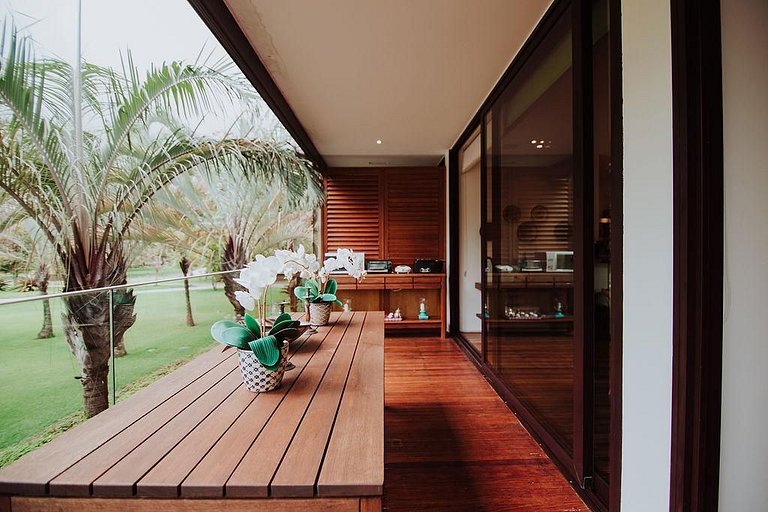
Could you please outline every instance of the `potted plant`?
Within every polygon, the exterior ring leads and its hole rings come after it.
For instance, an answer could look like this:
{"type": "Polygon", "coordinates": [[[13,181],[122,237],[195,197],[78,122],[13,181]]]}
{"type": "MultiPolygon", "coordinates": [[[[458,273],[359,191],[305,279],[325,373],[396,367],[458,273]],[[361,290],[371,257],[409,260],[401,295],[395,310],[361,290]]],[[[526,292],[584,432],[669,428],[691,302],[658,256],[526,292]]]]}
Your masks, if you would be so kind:
{"type": "Polygon", "coordinates": [[[333,303],[342,304],[337,298],[336,293],[338,286],[336,280],[330,277],[331,273],[337,270],[344,269],[347,274],[358,280],[365,276],[364,265],[361,256],[348,249],[341,248],[337,250],[336,256],[326,259],[321,265],[314,254],[307,254],[303,246],[299,246],[298,251],[276,251],[276,257],[284,262],[283,273],[288,280],[298,273],[304,280],[304,284],[295,288],[293,293],[301,300],[305,301],[310,305],[308,310],[311,323],[315,325],[324,325],[328,323],[333,303]]]}
{"type": "Polygon", "coordinates": [[[244,383],[251,392],[262,392],[277,389],[280,385],[286,368],[289,340],[295,338],[298,334],[299,321],[295,321],[287,314],[282,314],[275,319],[272,325],[268,327],[266,319],[268,291],[282,269],[283,263],[275,256],[266,257],[260,254],[242,270],[236,282],[246,288],[247,291],[236,291],[236,298],[246,311],[256,314],[245,313],[244,325],[230,320],[222,320],[215,323],[211,328],[212,337],[220,343],[237,348],[239,364],[244,383]]]}

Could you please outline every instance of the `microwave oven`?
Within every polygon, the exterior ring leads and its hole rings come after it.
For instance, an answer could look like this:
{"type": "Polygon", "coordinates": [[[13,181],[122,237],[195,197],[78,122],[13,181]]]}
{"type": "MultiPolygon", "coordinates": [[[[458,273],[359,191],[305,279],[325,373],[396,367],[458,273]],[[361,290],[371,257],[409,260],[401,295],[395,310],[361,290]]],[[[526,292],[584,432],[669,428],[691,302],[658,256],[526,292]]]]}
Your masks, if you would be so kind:
{"type": "Polygon", "coordinates": [[[546,272],[573,272],[573,251],[546,251],[546,272]]]}

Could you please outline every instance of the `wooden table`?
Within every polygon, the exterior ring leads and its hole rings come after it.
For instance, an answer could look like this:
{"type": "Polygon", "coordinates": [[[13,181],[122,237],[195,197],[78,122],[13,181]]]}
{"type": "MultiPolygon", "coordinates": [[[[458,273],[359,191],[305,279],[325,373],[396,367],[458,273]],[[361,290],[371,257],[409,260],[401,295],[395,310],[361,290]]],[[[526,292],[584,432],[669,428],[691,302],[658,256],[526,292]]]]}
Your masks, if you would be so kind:
{"type": "Polygon", "coordinates": [[[357,312],[333,315],[331,324],[292,343],[290,361],[297,367],[286,374],[279,390],[260,394],[250,393],[242,384],[234,350],[213,349],[155,383],[0,471],[0,511],[99,511],[210,510],[301,511],[380,511],[384,476],[384,442],[383,435],[384,395],[383,312],[357,312]]]}

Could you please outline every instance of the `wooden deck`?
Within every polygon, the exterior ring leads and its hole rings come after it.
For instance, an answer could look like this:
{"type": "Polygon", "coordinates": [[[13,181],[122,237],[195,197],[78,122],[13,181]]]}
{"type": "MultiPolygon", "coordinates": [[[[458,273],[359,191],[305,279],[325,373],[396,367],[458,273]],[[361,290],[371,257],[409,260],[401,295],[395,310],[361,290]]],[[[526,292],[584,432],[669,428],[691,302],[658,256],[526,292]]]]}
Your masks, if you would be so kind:
{"type": "Polygon", "coordinates": [[[268,511],[299,510],[380,511],[384,476],[383,313],[335,314],[332,325],[319,328],[318,333],[294,343],[290,358],[296,369],[287,372],[280,390],[256,395],[242,387],[235,351],[216,348],[130,398],[0,471],[0,496],[0,511],[75,510],[82,512],[101,510],[219,510],[225,496],[228,510],[268,511]]]}
{"type": "Polygon", "coordinates": [[[436,338],[387,338],[385,354],[385,437],[386,441],[384,509],[393,512],[433,511],[448,512],[482,511],[509,512],[556,512],[589,510],[556,467],[453,341],[436,338]]]}

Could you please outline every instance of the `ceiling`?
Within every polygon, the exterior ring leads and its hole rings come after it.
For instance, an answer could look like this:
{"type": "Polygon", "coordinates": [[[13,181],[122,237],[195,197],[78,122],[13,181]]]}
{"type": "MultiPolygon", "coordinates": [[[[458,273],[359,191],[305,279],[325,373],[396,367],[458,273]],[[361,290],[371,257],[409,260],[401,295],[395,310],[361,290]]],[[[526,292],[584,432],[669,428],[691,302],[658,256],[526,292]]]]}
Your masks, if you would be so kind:
{"type": "Polygon", "coordinates": [[[362,0],[226,0],[229,9],[298,119],[329,166],[359,166],[436,165],[459,136],[550,5],[550,0],[391,0],[384,1],[362,0]]]}

